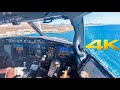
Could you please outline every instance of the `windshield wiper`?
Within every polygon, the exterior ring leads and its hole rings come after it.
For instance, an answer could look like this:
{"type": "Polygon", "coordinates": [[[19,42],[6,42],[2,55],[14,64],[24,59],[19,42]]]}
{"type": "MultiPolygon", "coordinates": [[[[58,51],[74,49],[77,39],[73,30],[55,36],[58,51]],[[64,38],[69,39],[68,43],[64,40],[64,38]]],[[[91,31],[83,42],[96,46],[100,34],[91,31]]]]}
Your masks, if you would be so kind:
{"type": "Polygon", "coordinates": [[[44,36],[43,35],[39,28],[32,22],[27,22],[30,26],[40,34],[40,36],[44,36]]]}

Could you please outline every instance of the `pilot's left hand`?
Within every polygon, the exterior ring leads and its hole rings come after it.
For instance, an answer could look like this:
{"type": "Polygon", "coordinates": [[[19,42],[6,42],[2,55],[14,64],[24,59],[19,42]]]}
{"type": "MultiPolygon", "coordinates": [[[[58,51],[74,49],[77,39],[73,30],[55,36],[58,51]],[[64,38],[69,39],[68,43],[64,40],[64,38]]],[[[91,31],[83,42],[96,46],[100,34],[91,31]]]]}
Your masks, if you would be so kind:
{"type": "Polygon", "coordinates": [[[15,68],[9,67],[8,68],[2,69],[0,71],[1,74],[5,74],[5,78],[13,78],[17,75],[16,74],[15,68]]]}

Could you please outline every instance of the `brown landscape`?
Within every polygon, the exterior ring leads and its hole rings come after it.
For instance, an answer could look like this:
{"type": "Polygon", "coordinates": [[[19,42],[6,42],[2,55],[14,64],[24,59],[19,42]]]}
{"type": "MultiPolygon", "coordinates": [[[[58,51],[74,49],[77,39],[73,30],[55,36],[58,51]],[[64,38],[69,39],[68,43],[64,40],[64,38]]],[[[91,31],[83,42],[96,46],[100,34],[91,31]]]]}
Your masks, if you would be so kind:
{"type": "MultiPolygon", "coordinates": [[[[36,33],[36,31],[32,29],[33,28],[26,23],[22,23],[19,25],[14,25],[10,24],[0,25],[0,36],[9,36],[20,35],[27,34],[36,33]]],[[[54,33],[59,32],[64,32],[68,31],[73,30],[73,27],[72,26],[68,24],[62,24],[64,23],[60,24],[53,25],[45,24],[41,24],[42,32],[56,32],[54,33]]]]}

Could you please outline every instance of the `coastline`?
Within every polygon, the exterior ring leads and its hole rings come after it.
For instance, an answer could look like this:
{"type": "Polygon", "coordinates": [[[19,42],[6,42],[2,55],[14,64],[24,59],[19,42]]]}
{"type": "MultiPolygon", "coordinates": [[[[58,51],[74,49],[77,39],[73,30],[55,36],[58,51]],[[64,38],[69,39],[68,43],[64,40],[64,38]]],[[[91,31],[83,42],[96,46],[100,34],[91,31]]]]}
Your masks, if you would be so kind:
{"type": "MultiPolygon", "coordinates": [[[[37,33],[33,28],[26,23],[22,23],[19,25],[14,25],[14,26],[11,24],[0,25],[0,37],[3,36],[1,37],[10,36],[24,35],[33,34],[37,33]]],[[[67,24],[68,25],[64,24],[52,25],[44,24],[46,25],[42,24],[41,25],[42,30],[40,30],[44,33],[62,33],[73,30],[73,27],[72,26],[67,24]]]]}

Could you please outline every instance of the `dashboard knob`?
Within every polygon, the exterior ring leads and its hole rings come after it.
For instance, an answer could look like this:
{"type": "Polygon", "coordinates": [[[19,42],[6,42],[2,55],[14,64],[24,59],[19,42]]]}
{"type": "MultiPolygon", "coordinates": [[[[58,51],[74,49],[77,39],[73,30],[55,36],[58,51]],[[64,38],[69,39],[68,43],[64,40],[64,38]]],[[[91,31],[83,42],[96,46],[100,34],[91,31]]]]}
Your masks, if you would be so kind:
{"type": "Polygon", "coordinates": [[[23,65],[24,69],[26,69],[26,62],[23,62],[24,67],[23,65]]]}
{"type": "Polygon", "coordinates": [[[66,69],[69,73],[71,71],[71,67],[67,66],[69,67],[66,67],[66,69]]]}
{"type": "Polygon", "coordinates": [[[45,61],[45,60],[47,56],[48,55],[43,55],[43,56],[41,60],[41,61],[45,61]]]}
{"type": "Polygon", "coordinates": [[[59,65],[60,64],[57,60],[55,63],[55,65],[59,65]]]}
{"type": "Polygon", "coordinates": [[[48,55],[44,55],[42,56],[46,58],[47,56],[48,55]]]}
{"type": "Polygon", "coordinates": [[[23,62],[24,67],[26,67],[26,62],[23,62]]]}

